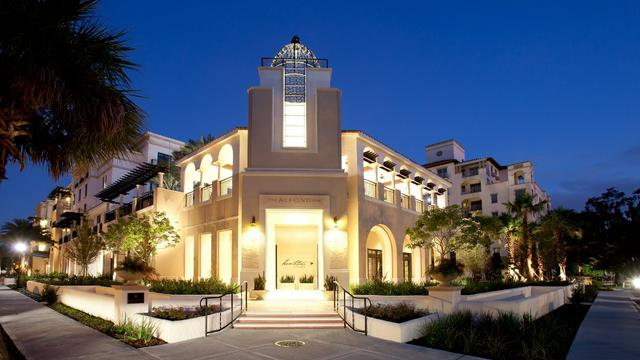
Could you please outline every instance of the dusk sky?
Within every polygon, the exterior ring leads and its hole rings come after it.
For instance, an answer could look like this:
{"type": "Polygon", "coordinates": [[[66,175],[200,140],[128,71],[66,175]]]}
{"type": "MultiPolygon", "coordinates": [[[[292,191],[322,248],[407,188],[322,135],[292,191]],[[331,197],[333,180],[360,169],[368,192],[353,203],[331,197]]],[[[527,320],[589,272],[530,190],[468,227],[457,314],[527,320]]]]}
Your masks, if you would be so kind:
{"type": "MultiPolygon", "coordinates": [[[[342,128],[362,130],[419,163],[425,163],[424,145],[455,137],[465,147],[467,159],[491,155],[502,164],[533,160],[535,180],[550,193],[553,205],[582,209],[586,199],[614,186],[628,193],[640,187],[640,1],[484,1],[478,2],[428,1],[412,3],[390,2],[352,4],[345,1],[285,2],[141,1],[103,1],[97,15],[108,27],[127,31],[132,48],[131,59],[141,65],[138,71],[131,73],[134,86],[144,98],[138,102],[148,115],[147,126],[150,131],[183,140],[207,134],[219,135],[236,126],[247,126],[247,88],[258,84],[257,68],[261,57],[271,57],[296,34],[320,58],[328,58],[333,69],[333,86],[342,90],[342,128]]],[[[69,178],[53,181],[44,168],[30,165],[21,174],[14,165],[0,185],[0,222],[31,215],[36,205],[57,184],[65,186],[69,178]]]]}

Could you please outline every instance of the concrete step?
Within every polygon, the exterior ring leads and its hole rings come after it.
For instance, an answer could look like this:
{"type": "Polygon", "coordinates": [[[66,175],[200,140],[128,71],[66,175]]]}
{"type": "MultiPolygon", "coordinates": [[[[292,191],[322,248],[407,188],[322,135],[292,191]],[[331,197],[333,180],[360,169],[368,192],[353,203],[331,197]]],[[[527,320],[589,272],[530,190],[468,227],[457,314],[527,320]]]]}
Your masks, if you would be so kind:
{"type": "Polygon", "coordinates": [[[339,328],[343,327],[343,320],[334,312],[298,312],[294,313],[276,312],[246,312],[238,319],[234,325],[235,328],[255,328],[266,329],[289,328],[339,328]]]}

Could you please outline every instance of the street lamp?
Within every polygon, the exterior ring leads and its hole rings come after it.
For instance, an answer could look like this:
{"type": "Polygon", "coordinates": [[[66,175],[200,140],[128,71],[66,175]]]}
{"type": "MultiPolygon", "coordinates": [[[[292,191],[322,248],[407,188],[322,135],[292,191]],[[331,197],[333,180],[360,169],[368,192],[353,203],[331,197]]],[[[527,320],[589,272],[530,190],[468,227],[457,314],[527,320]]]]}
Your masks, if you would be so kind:
{"type": "Polygon", "coordinates": [[[20,261],[18,271],[18,275],[16,281],[16,287],[20,287],[19,280],[20,282],[20,277],[22,273],[22,269],[23,257],[28,247],[26,243],[19,241],[14,244],[14,250],[20,254],[20,261]]]}

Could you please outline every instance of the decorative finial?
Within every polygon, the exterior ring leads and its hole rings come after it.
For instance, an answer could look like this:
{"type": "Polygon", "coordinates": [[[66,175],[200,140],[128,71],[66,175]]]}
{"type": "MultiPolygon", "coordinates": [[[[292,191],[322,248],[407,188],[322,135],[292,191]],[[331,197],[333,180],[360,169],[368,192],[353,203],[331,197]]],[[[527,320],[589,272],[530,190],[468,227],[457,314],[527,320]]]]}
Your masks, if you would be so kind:
{"type": "Polygon", "coordinates": [[[300,38],[296,35],[294,35],[291,40],[291,43],[298,44],[300,43],[300,38]]]}

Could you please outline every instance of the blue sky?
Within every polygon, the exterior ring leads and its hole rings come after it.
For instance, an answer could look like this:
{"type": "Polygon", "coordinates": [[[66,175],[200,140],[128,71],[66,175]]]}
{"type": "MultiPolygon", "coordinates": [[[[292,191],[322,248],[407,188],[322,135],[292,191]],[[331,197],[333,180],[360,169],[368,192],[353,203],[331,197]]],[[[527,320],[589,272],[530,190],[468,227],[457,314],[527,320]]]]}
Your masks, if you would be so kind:
{"type": "MultiPolygon", "coordinates": [[[[533,160],[536,180],[551,194],[554,205],[582,209],[585,199],[613,186],[628,192],[640,186],[640,1],[422,1],[413,3],[389,2],[308,2],[102,1],[97,16],[108,26],[126,31],[134,50],[130,58],[141,65],[132,75],[135,87],[144,98],[138,102],[147,113],[149,130],[184,140],[209,133],[216,136],[247,121],[247,88],[258,83],[257,70],[261,57],[271,57],[295,34],[321,58],[328,58],[334,71],[333,86],[342,89],[342,123],[344,129],[361,129],[420,163],[424,162],[424,145],[455,137],[466,147],[467,157],[494,156],[500,163],[533,160]]],[[[14,166],[0,187],[0,222],[31,214],[35,206],[56,184],[43,169],[31,166],[20,174],[14,166]]]]}

